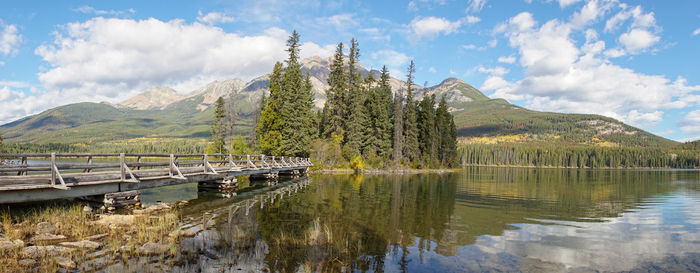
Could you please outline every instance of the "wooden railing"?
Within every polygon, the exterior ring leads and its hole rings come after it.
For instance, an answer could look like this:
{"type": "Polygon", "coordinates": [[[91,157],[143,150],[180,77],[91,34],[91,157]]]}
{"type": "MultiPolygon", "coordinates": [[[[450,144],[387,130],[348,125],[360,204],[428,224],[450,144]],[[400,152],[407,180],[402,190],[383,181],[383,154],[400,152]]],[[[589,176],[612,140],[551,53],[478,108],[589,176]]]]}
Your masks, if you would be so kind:
{"type": "Polygon", "coordinates": [[[187,180],[186,176],[206,174],[211,174],[215,175],[254,170],[297,168],[308,167],[312,165],[309,158],[257,155],[209,154],[145,154],[123,153],[28,153],[26,154],[0,154],[0,190],[7,189],[7,186],[30,184],[36,185],[47,184],[54,188],[61,189],[69,189],[66,180],[69,175],[73,184],[86,183],[139,183],[145,179],[156,179],[169,178],[187,180]]]}

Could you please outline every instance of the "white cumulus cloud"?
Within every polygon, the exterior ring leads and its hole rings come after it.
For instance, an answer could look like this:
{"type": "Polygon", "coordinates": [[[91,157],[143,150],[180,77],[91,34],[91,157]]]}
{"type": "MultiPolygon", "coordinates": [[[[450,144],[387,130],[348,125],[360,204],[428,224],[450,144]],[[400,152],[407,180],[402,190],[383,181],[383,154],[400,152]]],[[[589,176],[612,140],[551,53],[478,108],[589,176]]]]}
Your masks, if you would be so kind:
{"type": "Polygon", "coordinates": [[[557,0],[561,8],[564,8],[568,6],[576,3],[582,0],[557,0]]]}
{"type": "Polygon", "coordinates": [[[197,21],[207,24],[212,25],[222,23],[227,23],[234,22],[235,18],[224,13],[220,12],[210,12],[206,14],[202,14],[201,9],[198,13],[197,21]]]}
{"type": "Polygon", "coordinates": [[[510,64],[513,64],[516,60],[516,58],[515,57],[511,55],[512,56],[502,56],[498,58],[498,62],[510,64]]]}
{"type": "Polygon", "coordinates": [[[22,41],[22,35],[20,34],[16,25],[3,25],[1,20],[0,23],[0,27],[2,30],[0,33],[0,53],[6,55],[11,55],[16,54],[20,45],[22,41]]]}
{"type": "MultiPolygon", "coordinates": [[[[2,111],[4,122],[56,106],[77,101],[99,102],[104,101],[116,103],[156,86],[169,86],[182,93],[191,91],[212,81],[239,78],[245,81],[270,72],[275,62],[286,59],[285,46],[289,33],[283,29],[271,28],[259,35],[249,36],[226,32],[218,27],[196,23],[189,24],[182,20],[161,21],[153,18],[142,20],[97,17],[84,22],[69,23],[59,28],[53,42],[39,46],[34,52],[46,62],[47,69],[39,73],[38,78],[43,87],[39,92],[24,96],[25,106],[16,111],[2,111]]],[[[306,41],[301,47],[301,57],[316,55],[329,56],[333,53],[333,45],[319,45],[306,41]]],[[[19,97],[16,90],[6,89],[3,94],[9,98],[19,97]]],[[[1,108],[14,107],[11,99],[2,102],[1,108]]]]}
{"type": "Polygon", "coordinates": [[[391,76],[397,78],[404,78],[406,69],[411,58],[405,54],[394,50],[378,50],[380,51],[372,52],[369,56],[371,60],[367,63],[373,65],[372,69],[377,69],[385,65],[386,65],[391,76]]]}
{"type": "Polygon", "coordinates": [[[531,13],[527,12],[522,12],[509,19],[507,22],[497,25],[494,30],[496,33],[500,33],[508,31],[524,31],[531,28],[536,25],[536,21],[531,13]]]}
{"type": "MultiPolygon", "coordinates": [[[[521,13],[495,28],[497,33],[501,31],[508,39],[510,46],[518,51],[519,64],[524,68],[524,78],[514,81],[509,81],[493,72],[482,85],[484,91],[493,91],[492,97],[499,97],[514,100],[523,100],[527,107],[548,111],[600,114],[620,119],[645,128],[652,128],[663,119],[664,109],[676,109],[696,106],[695,98],[699,95],[700,85],[689,85],[683,77],[672,80],[660,75],[649,75],[616,65],[605,57],[610,54],[618,54],[613,50],[607,50],[604,41],[599,42],[597,32],[590,30],[585,31],[586,42],[581,46],[571,37],[579,32],[572,24],[555,19],[537,26],[529,13],[521,13]]],[[[622,39],[626,50],[637,52],[646,49],[659,40],[634,33],[628,38],[622,39]]]]}
{"type": "Polygon", "coordinates": [[[604,31],[609,33],[613,32],[619,28],[627,22],[631,17],[632,21],[630,25],[631,27],[654,28],[658,28],[656,25],[656,21],[653,12],[644,13],[641,6],[636,6],[633,8],[631,8],[625,4],[618,4],[621,9],[617,14],[607,20],[604,29],[604,31]]]}
{"type": "Polygon", "coordinates": [[[415,35],[417,39],[426,38],[431,39],[441,34],[448,35],[452,33],[457,32],[462,24],[462,20],[452,21],[448,20],[448,19],[430,16],[431,17],[418,17],[413,19],[410,24],[411,32],[415,35]]]}
{"type": "Polygon", "coordinates": [[[509,70],[503,67],[497,66],[498,67],[489,68],[481,66],[478,66],[477,69],[480,73],[483,73],[495,76],[502,76],[510,72],[509,71],[509,70]]]}
{"type": "Polygon", "coordinates": [[[468,24],[473,24],[481,21],[481,18],[475,16],[469,15],[465,19],[468,24]]]}
{"type": "Polygon", "coordinates": [[[684,119],[679,122],[680,129],[684,132],[697,135],[700,135],[700,110],[696,110],[689,112],[684,118],[684,119]]]}
{"type": "Polygon", "coordinates": [[[613,7],[613,2],[605,0],[600,1],[596,0],[592,0],[585,5],[581,10],[574,13],[571,18],[571,23],[574,28],[579,29],[584,27],[594,22],[604,15],[613,7]]]}
{"type": "Polygon", "coordinates": [[[645,29],[634,28],[628,32],[624,33],[620,36],[618,40],[621,45],[626,49],[626,52],[633,53],[638,53],[646,50],[655,44],[660,40],[660,37],[656,35],[645,29]]]}

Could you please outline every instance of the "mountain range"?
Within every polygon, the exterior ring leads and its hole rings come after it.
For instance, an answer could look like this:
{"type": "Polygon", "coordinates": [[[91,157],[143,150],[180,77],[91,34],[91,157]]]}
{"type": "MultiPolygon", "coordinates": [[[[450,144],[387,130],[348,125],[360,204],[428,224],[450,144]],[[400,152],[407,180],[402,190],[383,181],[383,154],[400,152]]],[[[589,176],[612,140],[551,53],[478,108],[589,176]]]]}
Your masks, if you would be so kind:
{"type": "MultiPolygon", "coordinates": [[[[213,106],[219,97],[223,97],[236,114],[233,129],[236,133],[245,134],[252,132],[255,112],[262,94],[267,89],[268,75],[263,75],[248,82],[237,79],[213,82],[186,94],[182,94],[168,87],[155,87],[118,104],[85,102],[61,106],[2,125],[0,131],[6,142],[13,143],[77,143],[88,144],[138,138],[209,138],[213,115],[213,106]]],[[[611,118],[598,115],[553,113],[529,110],[500,99],[491,99],[475,88],[463,81],[455,78],[449,78],[434,86],[428,87],[414,86],[416,90],[415,99],[419,100],[426,95],[445,96],[456,123],[459,137],[472,137],[518,135],[541,140],[562,138],[574,142],[588,142],[592,139],[616,145],[633,146],[671,146],[679,143],[649,133],[611,118]]],[[[316,107],[320,109],[324,105],[331,58],[312,57],[303,60],[302,71],[309,73],[313,87],[316,107]]],[[[390,84],[394,92],[405,92],[405,82],[391,77],[390,84]]],[[[358,70],[365,76],[371,74],[378,79],[380,72],[358,65],[358,70]]]]}

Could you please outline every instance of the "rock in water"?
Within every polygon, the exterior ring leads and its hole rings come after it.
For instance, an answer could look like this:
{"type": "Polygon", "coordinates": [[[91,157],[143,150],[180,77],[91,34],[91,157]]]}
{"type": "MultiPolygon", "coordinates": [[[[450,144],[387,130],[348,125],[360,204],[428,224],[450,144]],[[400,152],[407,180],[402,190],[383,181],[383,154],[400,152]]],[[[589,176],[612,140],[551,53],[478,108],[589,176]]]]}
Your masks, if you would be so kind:
{"type": "Polygon", "coordinates": [[[42,233],[33,237],[32,236],[31,242],[54,242],[63,240],[67,239],[67,237],[63,235],[59,235],[42,233]]]}
{"type": "Polygon", "coordinates": [[[166,245],[157,243],[149,242],[148,242],[139,248],[139,253],[143,255],[160,255],[164,254],[169,251],[170,247],[166,245]]]}
{"type": "Polygon", "coordinates": [[[19,261],[19,263],[20,265],[26,267],[31,267],[35,265],[36,265],[37,262],[35,260],[31,259],[23,259],[19,261]]]}
{"type": "Polygon", "coordinates": [[[108,233],[104,233],[102,234],[98,234],[86,237],[84,238],[87,240],[99,240],[104,238],[108,236],[110,234],[108,233]]]}
{"type": "Polygon", "coordinates": [[[24,242],[23,241],[18,239],[13,241],[11,241],[7,239],[0,239],[0,251],[5,251],[10,250],[16,248],[22,247],[24,246],[24,242]]]}
{"type": "Polygon", "coordinates": [[[96,223],[101,224],[108,226],[112,225],[117,226],[124,226],[133,224],[137,216],[133,215],[100,215],[100,219],[96,221],[96,223]]]}
{"type": "Polygon", "coordinates": [[[75,262],[72,259],[63,257],[56,257],[55,260],[58,265],[64,268],[69,269],[75,269],[77,266],[75,262]]]}
{"type": "Polygon", "coordinates": [[[53,256],[67,254],[73,251],[72,249],[65,247],[60,246],[56,246],[50,245],[52,246],[31,246],[25,247],[21,250],[21,254],[26,257],[34,259],[39,258],[46,256],[53,256]]]}
{"type": "Polygon", "coordinates": [[[99,243],[87,240],[81,240],[83,241],[73,242],[65,242],[58,244],[61,246],[76,248],[90,250],[92,251],[100,248],[101,244],[99,243]]]}
{"type": "Polygon", "coordinates": [[[41,222],[36,225],[36,231],[35,229],[36,234],[52,234],[56,232],[56,229],[54,225],[48,222],[41,222]]]}

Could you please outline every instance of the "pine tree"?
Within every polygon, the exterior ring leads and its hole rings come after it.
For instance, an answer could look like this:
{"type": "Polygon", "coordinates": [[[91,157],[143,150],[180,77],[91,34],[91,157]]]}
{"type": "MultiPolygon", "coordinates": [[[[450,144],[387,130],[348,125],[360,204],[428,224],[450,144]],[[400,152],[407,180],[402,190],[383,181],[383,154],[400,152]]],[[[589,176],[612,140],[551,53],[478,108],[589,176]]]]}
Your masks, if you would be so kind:
{"type": "Polygon", "coordinates": [[[452,167],[456,166],[457,162],[457,134],[453,116],[449,113],[445,95],[443,95],[436,111],[436,119],[437,141],[437,150],[438,158],[443,166],[452,167]]]}
{"type": "Polygon", "coordinates": [[[278,62],[274,66],[272,74],[269,77],[269,81],[268,85],[269,91],[269,97],[261,102],[262,108],[256,127],[257,138],[259,142],[261,153],[269,155],[282,155],[281,142],[283,122],[281,112],[282,106],[286,99],[283,93],[283,75],[284,71],[282,63],[278,62]]]}
{"type": "Polygon", "coordinates": [[[282,104],[281,111],[283,121],[281,142],[282,154],[293,156],[308,156],[310,152],[311,143],[317,133],[316,126],[308,126],[314,123],[313,111],[313,95],[312,86],[308,73],[305,77],[301,71],[301,66],[299,62],[299,56],[300,46],[298,33],[295,30],[287,41],[289,57],[287,61],[287,66],[282,77],[283,87],[286,102],[282,104]]]}
{"type": "Polygon", "coordinates": [[[446,148],[446,156],[447,154],[446,166],[450,167],[454,167],[458,166],[459,162],[457,147],[457,131],[452,114],[448,113],[448,123],[449,121],[448,131],[447,135],[449,136],[445,144],[446,148]]]}
{"type": "Polygon", "coordinates": [[[447,106],[446,99],[445,95],[443,95],[436,111],[435,123],[436,127],[437,143],[437,150],[438,158],[443,166],[446,164],[448,149],[447,145],[448,143],[449,124],[448,120],[449,114],[447,106]]]}
{"type": "Polygon", "coordinates": [[[393,106],[392,103],[392,92],[391,87],[389,84],[389,73],[385,65],[381,73],[377,94],[378,98],[378,102],[375,125],[376,127],[376,133],[379,139],[378,150],[379,155],[383,157],[390,155],[392,146],[392,134],[393,128],[391,118],[391,114],[393,106]]]}
{"type": "Polygon", "coordinates": [[[435,120],[436,116],[434,106],[434,95],[430,96],[425,95],[419,105],[418,112],[419,141],[421,154],[422,154],[422,161],[429,166],[433,166],[436,160],[435,129],[435,120]]]}
{"type": "Polygon", "coordinates": [[[351,156],[360,154],[362,143],[362,125],[364,121],[364,114],[363,107],[365,98],[361,82],[362,78],[361,73],[357,70],[356,66],[358,62],[359,54],[359,49],[357,41],[353,38],[351,41],[349,56],[347,77],[348,95],[346,104],[348,107],[348,117],[345,129],[346,134],[345,138],[346,142],[347,150],[351,156]]]}
{"type": "Polygon", "coordinates": [[[211,145],[212,149],[211,151],[215,153],[226,153],[225,140],[226,123],[225,125],[226,111],[224,101],[222,97],[217,98],[213,125],[212,128],[212,141],[211,145]]]}
{"type": "Polygon", "coordinates": [[[402,91],[399,89],[397,94],[394,100],[393,123],[393,134],[392,143],[393,149],[392,154],[392,158],[395,164],[399,164],[403,158],[403,146],[404,142],[403,135],[403,130],[404,126],[403,119],[403,98],[402,91]]]}
{"type": "Polygon", "coordinates": [[[347,118],[347,108],[346,104],[347,90],[346,91],[347,84],[343,50],[343,44],[342,42],[337,45],[335,56],[330,66],[330,74],[328,80],[329,88],[326,92],[327,100],[324,106],[324,111],[325,121],[322,133],[324,138],[329,138],[333,133],[340,134],[344,134],[345,122],[347,118]]]}
{"type": "Polygon", "coordinates": [[[392,128],[392,123],[390,119],[390,113],[392,102],[391,88],[388,82],[389,78],[388,71],[384,68],[378,85],[374,83],[374,77],[370,74],[365,80],[365,87],[367,91],[367,98],[364,105],[365,117],[365,121],[363,124],[363,154],[366,156],[378,155],[382,158],[387,158],[391,154],[392,128]]]}
{"type": "Polygon", "coordinates": [[[420,157],[420,152],[418,140],[418,131],[416,111],[416,106],[413,100],[413,79],[415,71],[414,61],[411,61],[408,69],[407,90],[407,95],[404,116],[404,127],[403,134],[404,138],[403,149],[403,155],[411,162],[413,162],[420,157]]]}
{"type": "Polygon", "coordinates": [[[376,114],[376,110],[378,95],[378,87],[375,86],[375,80],[371,73],[364,80],[364,85],[363,87],[366,97],[362,105],[363,117],[361,125],[361,137],[362,135],[361,148],[362,154],[366,157],[370,157],[376,155],[378,151],[379,136],[375,133],[377,132],[376,121],[377,121],[376,114]]]}
{"type": "Polygon", "coordinates": [[[321,109],[317,110],[316,117],[317,122],[316,125],[317,129],[319,133],[317,138],[324,138],[324,136],[325,128],[327,120],[326,109],[325,104],[323,109],[321,109]]]}

